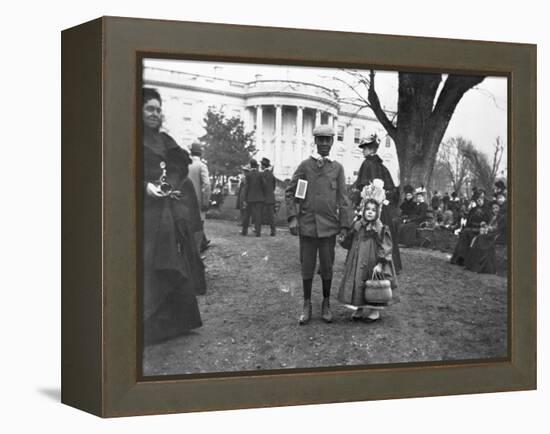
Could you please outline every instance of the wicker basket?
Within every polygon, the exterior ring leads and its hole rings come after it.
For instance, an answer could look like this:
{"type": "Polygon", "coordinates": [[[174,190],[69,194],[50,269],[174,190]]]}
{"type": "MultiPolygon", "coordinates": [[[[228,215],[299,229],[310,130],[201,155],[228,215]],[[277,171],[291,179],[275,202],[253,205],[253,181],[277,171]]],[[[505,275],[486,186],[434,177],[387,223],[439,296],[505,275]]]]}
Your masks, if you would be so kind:
{"type": "Polygon", "coordinates": [[[384,276],[373,272],[372,279],[365,281],[364,295],[365,301],[369,304],[376,304],[385,305],[389,303],[392,299],[392,293],[391,284],[390,280],[384,278],[384,276]]]}

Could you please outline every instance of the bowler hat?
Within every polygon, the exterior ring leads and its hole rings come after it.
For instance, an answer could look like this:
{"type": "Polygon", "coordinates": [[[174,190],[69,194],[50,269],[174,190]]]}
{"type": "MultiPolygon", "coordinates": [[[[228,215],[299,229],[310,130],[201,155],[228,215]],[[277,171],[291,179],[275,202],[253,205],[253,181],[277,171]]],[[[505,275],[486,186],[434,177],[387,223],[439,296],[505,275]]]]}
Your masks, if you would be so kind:
{"type": "Polygon", "coordinates": [[[261,161],[261,165],[265,167],[269,167],[271,164],[270,165],[270,161],[269,159],[264,157],[261,161]]]}
{"type": "Polygon", "coordinates": [[[331,137],[335,135],[334,129],[327,124],[322,124],[314,128],[313,132],[313,136],[327,136],[331,137]]]}
{"type": "Polygon", "coordinates": [[[252,168],[256,168],[258,167],[258,163],[256,159],[251,159],[249,163],[250,167],[252,168]]]}
{"type": "Polygon", "coordinates": [[[403,187],[403,190],[405,194],[410,194],[408,193],[412,194],[414,190],[413,191],[413,187],[409,184],[408,184],[403,187]]]}

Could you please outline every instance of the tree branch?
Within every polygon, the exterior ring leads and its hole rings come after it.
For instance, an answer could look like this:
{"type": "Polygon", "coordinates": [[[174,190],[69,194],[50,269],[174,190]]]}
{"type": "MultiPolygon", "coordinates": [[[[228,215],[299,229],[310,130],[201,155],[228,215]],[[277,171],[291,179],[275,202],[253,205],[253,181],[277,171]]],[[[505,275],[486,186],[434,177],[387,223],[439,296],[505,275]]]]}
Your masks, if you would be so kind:
{"type": "Polygon", "coordinates": [[[432,113],[432,118],[435,123],[444,122],[448,123],[457,105],[465,93],[470,89],[484,80],[485,76],[471,76],[455,75],[451,74],[447,78],[440,93],[432,113]]]}
{"type": "Polygon", "coordinates": [[[376,117],[378,119],[392,139],[395,141],[396,139],[397,128],[393,124],[388,118],[385,112],[381,106],[380,101],[375,88],[375,74],[374,70],[370,70],[370,84],[368,88],[368,99],[370,106],[376,117]]]}
{"type": "MultiPolygon", "coordinates": [[[[355,86],[353,86],[349,83],[342,79],[338,77],[333,77],[333,79],[343,84],[354,93],[357,95],[357,99],[361,101],[363,103],[368,107],[370,107],[369,101],[362,95],[358,92],[355,86]]],[[[347,72],[351,75],[354,75],[350,72],[347,72]]],[[[364,84],[368,87],[365,83],[361,83],[364,84]]]]}

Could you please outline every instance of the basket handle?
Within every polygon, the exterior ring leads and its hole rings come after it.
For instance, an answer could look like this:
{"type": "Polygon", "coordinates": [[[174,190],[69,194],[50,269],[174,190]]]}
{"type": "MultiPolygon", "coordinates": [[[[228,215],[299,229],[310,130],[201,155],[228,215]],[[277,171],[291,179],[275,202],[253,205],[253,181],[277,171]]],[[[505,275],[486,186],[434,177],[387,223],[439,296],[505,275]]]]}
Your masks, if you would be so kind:
{"type": "Polygon", "coordinates": [[[385,280],[384,277],[385,277],[383,273],[381,272],[375,272],[374,269],[372,275],[371,280],[385,280]]]}

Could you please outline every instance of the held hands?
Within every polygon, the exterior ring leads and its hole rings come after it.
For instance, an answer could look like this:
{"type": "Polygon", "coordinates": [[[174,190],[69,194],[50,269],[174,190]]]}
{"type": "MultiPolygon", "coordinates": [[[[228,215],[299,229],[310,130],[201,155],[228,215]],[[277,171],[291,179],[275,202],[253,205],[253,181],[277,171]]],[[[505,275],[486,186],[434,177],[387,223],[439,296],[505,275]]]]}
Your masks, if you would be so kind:
{"type": "Polygon", "coordinates": [[[341,228],[338,237],[337,235],[337,240],[339,243],[343,242],[346,237],[348,233],[348,229],[346,228],[341,228]]]}
{"type": "Polygon", "coordinates": [[[289,230],[292,235],[298,235],[298,222],[296,217],[292,217],[289,222],[289,230]]]}

